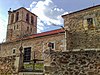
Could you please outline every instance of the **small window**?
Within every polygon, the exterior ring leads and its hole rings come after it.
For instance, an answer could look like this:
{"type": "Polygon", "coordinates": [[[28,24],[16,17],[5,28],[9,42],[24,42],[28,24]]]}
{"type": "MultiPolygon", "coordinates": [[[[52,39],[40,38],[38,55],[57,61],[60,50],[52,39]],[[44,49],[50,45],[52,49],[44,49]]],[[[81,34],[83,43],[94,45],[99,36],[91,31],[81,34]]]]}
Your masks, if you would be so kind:
{"type": "Polygon", "coordinates": [[[53,42],[49,42],[48,44],[48,48],[49,47],[52,49],[56,48],[55,47],[55,43],[53,42]]]}
{"type": "Polygon", "coordinates": [[[15,27],[14,25],[14,29],[15,31],[15,27]]]}
{"type": "Polygon", "coordinates": [[[17,28],[18,30],[18,26],[17,24],[17,28]]]}
{"type": "Polygon", "coordinates": [[[27,12],[26,16],[26,20],[29,24],[29,14],[27,12]]]}
{"type": "Polygon", "coordinates": [[[93,18],[88,18],[87,21],[88,25],[93,25],[93,18]]]}
{"type": "Polygon", "coordinates": [[[27,31],[29,31],[29,27],[27,27],[27,31]]]}
{"type": "Polygon", "coordinates": [[[32,33],[32,28],[30,30],[32,33]]]}
{"type": "Polygon", "coordinates": [[[16,37],[19,38],[19,35],[17,33],[16,37]]]}
{"type": "Polygon", "coordinates": [[[15,49],[13,49],[13,54],[15,54],[15,49]]]}
{"type": "Polygon", "coordinates": [[[16,15],[16,23],[18,21],[19,17],[19,12],[17,12],[16,15]]]}
{"type": "Polygon", "coordinates": [[[34,20],[32,15],[31,18],[31,24],[34,24],[34,20]]]}
{"type": "Polygon", "coordinates": [[[54,49],[54,43],[51,43],[51,48],[54,49]]]}
{"type": "Polygon", "coordinates": [[[13,23],[14,19],[14,14],[12,14],[11,17],[11,23],[13,23]]]}
{"type": "Polygon", "coordinates": [[[93,22],[93,18],[87,18],[87,22],[89,30],[90,28],[94,28],[93,22]]]}

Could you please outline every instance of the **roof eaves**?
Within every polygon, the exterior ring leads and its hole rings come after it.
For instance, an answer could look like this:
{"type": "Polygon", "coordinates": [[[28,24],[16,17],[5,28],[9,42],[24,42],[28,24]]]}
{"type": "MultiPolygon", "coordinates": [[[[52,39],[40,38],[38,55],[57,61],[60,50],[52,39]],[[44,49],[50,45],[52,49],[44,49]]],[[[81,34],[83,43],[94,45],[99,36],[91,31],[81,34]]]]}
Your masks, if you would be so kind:
{"type": "Polygon", "coordinates": [[[15,10],[12,11],[15,12],[21,9],[24,9],[37,17],[39,17],[37,15],[28,10],[24,7],[21,7],[15,10]]]}
{"type": "Polygon", "coordinates": [[[32,35],[24,38],[21,38],[14,40],[2,43],[2,44],[6,44],[16,42],[18,42],[22,40],[26,40],[30,39],[35,38],[46,36],[53,35],[55,34],[64,32],[64,30],[62,29],[56,29],[58,30],[54,30],[41,33],[35,34],[32,35]]]}
{"type": "Polygon", "coordinates": [[[100,5],[96,5],[96,6],[89,7],[84,9],[73,12],[72,12],[68,14],[62,15],[62,17],[69,15],[76,13],[87,10],[92,8],[99,7],[100,5]]]}
{"type": "Polygon", "coordinates": [[[41,33],[35,34],[34,34],[31,36],[24,38],[27,39],[34,38],[46,36],[55,34],[60,33],[65,31],[61,29],[57,29],[59,30],[54,30],[41,33]]]}

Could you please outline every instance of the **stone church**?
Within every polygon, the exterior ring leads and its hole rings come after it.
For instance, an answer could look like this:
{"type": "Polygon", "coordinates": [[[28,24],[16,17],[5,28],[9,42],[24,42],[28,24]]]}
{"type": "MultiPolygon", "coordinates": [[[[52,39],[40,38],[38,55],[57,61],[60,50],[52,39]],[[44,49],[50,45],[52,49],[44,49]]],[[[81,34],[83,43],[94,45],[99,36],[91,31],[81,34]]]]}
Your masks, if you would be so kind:
{"type": "Polygon", "coordinates": [[[9,15],[8,19],[7,32],[6,38],[6,42],[0,44],[0,61],[1,59],[1,58],[10,57],[12,56],[16,58],[16,59],[14,62],[14,66],[17,70],[15,71],[19,71],[19,65],[21,60],[23,64],[24,63],[29,63],[30,61],[35,59],[42,60],[44,61],[45,59],[47,62],[44,62],[44,65],[48,66],[48,61],[50,61],[49,59],[46,60],[45,56],[44,52],[48,52],[49,50],[61,52],[67,51],[72,51],[89,50],[100,50],[100,5],[96,5],[88,8],[73,12],[68,14],[62,15],[62,17],[64,20],[64,26],[63,28],[49,31],[40,33],[37,33],[37,15],[29,11],[23,7],[20,8],[12,11],[8,11],[8,15],[9,15]],[[20,61],[20,48],[22,47],[21,51],[22,50],[23,57],[20,61]]]}
{"type": "MultiPolygon", "coordinates": [[[[28,60],[30,60],[33,55],[32,55],[35,50],[39,55],[37,56],[41,56],[38,58],[42,58],[41,54],[44,50],[48,49],[48,43],[51,42],[52,44],[52,49],[55,50],[63,50],[64,48],[64,30],[59,29],[45,32],[41,33],[37,33],[37,16],[26,9],[22,7],[23,8],[16,9],[18,10],[8,11],[9,16],[7,29],[7,33],[6,42],[5,41],[2,45],[1,43],[1,49],[3,49],[2,55],[0,56],[5,56],[16,55],[16,53],[19,53],[19,49],[22,44],[23,48],[23,52],[27,51],[27,49],[29,53],[30,52],[29,58],[28,60]]],[[[27,59],[25,59],[26,60],[27,62],[27,59]]]]}

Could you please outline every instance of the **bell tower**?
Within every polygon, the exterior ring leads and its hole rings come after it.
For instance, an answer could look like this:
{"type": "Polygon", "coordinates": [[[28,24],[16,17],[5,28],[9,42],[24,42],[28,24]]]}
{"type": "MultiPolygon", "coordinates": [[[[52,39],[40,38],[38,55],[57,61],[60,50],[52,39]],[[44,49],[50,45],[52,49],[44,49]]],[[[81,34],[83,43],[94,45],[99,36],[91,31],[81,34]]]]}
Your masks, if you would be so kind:
{"type": "Polygon", "coordinates": [[[6,41],[11,41],[16,39],[25,37],[30,35],[38,33],[37,32],[37,16],[33,13],[32,13],[23,7],[20,8],[16,10],[10,11],[8,11],[9,16],[8,19],[7,33],[6,37],[6,41]]]}

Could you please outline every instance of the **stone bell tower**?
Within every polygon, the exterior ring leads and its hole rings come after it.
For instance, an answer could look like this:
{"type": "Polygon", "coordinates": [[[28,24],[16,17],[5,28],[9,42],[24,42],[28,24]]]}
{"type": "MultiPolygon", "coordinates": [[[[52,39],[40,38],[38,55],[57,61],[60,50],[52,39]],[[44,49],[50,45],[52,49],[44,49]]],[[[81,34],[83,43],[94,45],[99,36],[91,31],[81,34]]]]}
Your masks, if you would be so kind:
{"type": "Polygon", "coordinates": [[[20,38],[21,38],[34,34],[38,33],[37,32],[37,16],[29,11],[23,7],[20,8],[16,10],[10,11],[8,11],[9,16],[8,20],[7,33],[6,40],[7,42],[10,41],[20,38]]]}

